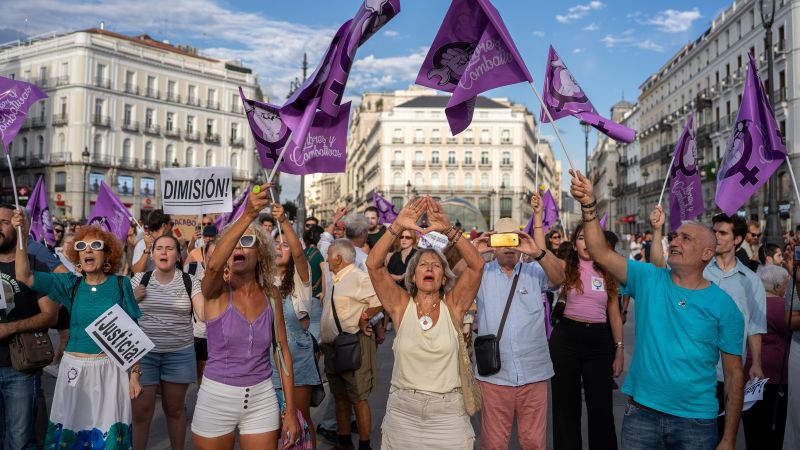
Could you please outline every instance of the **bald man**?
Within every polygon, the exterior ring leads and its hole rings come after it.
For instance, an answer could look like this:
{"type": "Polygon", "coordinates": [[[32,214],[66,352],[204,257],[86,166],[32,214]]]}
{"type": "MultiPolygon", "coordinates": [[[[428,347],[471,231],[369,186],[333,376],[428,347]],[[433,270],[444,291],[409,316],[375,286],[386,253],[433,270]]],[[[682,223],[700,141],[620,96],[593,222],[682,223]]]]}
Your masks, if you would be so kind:
{"type": "Polygon", "coordinates": [[[572,173],[571,194],[581,205],[586,247],[593,260],[616,279],[636,301],[636,345],[629,371],[621,391],[629,396],[622,427],[621,448],[633,450],[659,448],[734,449],[742,405],[744,378],[741,365],[744,319],[731,297],[718,287],[703,277],[703,270],[715,254],[716,238],[709,228],[699,222],[686,222],[678,230],[669,247],[670,270],[627,259],[608,248],[598,220],[591,182],[578,172],[572,173]],[[721,353],[724,368],[726,425],[724,435],[720,438],[715,425],[718,412],[715,365],[721,353]]]}

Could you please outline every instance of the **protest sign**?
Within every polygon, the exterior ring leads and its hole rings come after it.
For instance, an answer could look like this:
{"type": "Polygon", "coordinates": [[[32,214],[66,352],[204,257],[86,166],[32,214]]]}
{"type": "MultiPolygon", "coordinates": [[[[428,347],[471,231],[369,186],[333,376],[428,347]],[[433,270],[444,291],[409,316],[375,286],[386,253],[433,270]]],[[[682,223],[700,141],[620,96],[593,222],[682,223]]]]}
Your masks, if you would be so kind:
{"type": "MultiPolygon", "coordinates": [[[[757,378],[747,382],[744,387],[744,395],[742,411],[747,411],[758,401],[763,400],[764,389],[766,386],[769,378],[757,378]]],[[[725,414],[725,410],[718,415],[723,417],[725,414]]]]}
{"type": "Polygon", "coordinates": [[[119,305],[115,304],[84,329],[91,338],[110,358],[116,364],[123,370],[127,371],[130,367],[156,346],[119,305]]]}
{"type": "Polygon", "coordinates": [[[421,236],[418,243],[418,247],[422,249],[433,249],[437,250],[442,251],[449,245],[449,240],[446,236],[441,233],[435,231],[431,231],[421,236]]]}
{"type": "Polygon", "coordinates": [[[161,186],[163,209],[166,214],[200,214],[230,212],[232,208],[232,167],[193,167],[191,168],[166,168],[161,170],[161,186]]]}
{"type": "Polygon", "coordinates": [[[174,236],[182,240],[191,240],[198,226],[200,226],[200,216],[196,215],[172,215],[171,217],[173,224],[172,232],[174,236]]]}

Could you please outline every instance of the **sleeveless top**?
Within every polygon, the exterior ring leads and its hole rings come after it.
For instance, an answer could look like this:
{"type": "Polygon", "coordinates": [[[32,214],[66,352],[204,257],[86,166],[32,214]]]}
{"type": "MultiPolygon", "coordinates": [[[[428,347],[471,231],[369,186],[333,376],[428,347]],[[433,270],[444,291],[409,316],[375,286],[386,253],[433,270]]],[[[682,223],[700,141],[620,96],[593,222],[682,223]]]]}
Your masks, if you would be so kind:
{"type": "Polygon", "coordinates": [[[266,306],[259,316],[251,323],[232,303],[232,292],[229,286],[229,296],[227,309],[218,317],[206,322],[208,341],[208,359],[205,367],[204,376],[214,381],[237,387],[247,387],[256,385],[271,377],[272,369],[269,356],[272,350],[274,315],[268,298],[265,294],[266,306]]]}
{"type": "MultiPolygon", "coordinates": [[[[408,261],[413,257],[417,250],[412,248],[408,256],[404,262],[402,258],[402,252],[398,251],[393,253],[388,262],[387,267],[388,272],[393,275],[404,275],[406,271],[408,261]]],[[[405,290],[404,280],[399,280],[401,281],[396,281],[396,283],[405,290]]]]}
{"type": "Polygon", "coordinates": [[[425,332],[420,326],[415,302],[412,297],[409,301],[393,344],[393,349],[395,360],[392,376],[391,385],[399,389],[412,389],[438,393],[446,393],[461,387],[461,383],[458,368],[458,350],[459,340],[452,322],[449,310],[444,301],[440,302],[439,319],[433,327],[425,332]]]}

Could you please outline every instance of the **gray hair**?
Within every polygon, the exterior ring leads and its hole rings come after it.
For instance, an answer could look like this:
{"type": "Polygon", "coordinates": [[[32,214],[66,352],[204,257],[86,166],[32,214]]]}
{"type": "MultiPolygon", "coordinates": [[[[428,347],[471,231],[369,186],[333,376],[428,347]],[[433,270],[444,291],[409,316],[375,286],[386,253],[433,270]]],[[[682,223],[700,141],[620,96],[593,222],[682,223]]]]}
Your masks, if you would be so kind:
{"type": "Polygon", "coordinates": [[[330,245],[328,251],[330,255],[340,255],[345,263],[350,264],[354,263],[356,255],[355,248],[353,244],[347,239],[335,239],[330,245]]]}
{"type": "Polygon", "coordinates": [[[701,222],[694,220],[685,220],[681,222],[681,226],[686,225],[690,225],[697,226],[703,229],[705,233],[711,242],[711,249],[715,250],[717,245],[716,236],[713,230],[707,225],[701,222]]]}
{"type": "Polygon", "coordinates": [[[445,282],[440,289],[440,293],[442,296],[447,292],[451,290],[455,284],[456,276],[450,267],[445,257],[441,251],[429,248],[427,249],[418,249],[407,265],[406,271],[404,275],[404,284],[407,291],[411,297],[417,297],[418,289],[414,281],[414,275],[420,260],[423,255],[428,254],[435,254],[440,261],[444,272],[445,282]]]}
{"type": "Polygon", "coordinates": [[[345,230],[345,236],[349,239],[354,239],[360,237],[364,234],[368,232],[369,228],[369,220],[365,215],[361,214],[357,214],[349,219],[346,223],[345,230]]]}
{"type": "Polygon", "coordinates": [[[776,288],[785,284],[789,280],[790,276],[789,272],[785,268],[775,265],[760,265],[757,270],[757,274],[761,280],[766,291],[774,293],[776,288]]]}

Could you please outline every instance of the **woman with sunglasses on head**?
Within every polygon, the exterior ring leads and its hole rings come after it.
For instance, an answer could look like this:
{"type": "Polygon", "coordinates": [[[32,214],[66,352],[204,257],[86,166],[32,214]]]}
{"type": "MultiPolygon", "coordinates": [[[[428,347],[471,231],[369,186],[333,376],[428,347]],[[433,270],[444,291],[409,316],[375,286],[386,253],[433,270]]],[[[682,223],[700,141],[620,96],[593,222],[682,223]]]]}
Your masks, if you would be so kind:
{"type": "Polygon", "coordinates": [[[418,239],[417,233],[413,230],[403,230],[398,241],[394,243],[393,251],[386,259],[386,266],[388,271],[392,278],[401,288],[405,288],[405,273],[409,260],[415,255],[418,239]]]}
{"type": "MultiPolygon", "coordinates": [[[[114,305],[119,305],[133,320],[137,320],[141,314],[128,278],[116,274],[122,262],[122,245],[114,235],[95,226],[84,226],[76,233],[74,245],[64,249],[66,255],[82,276],[71,273],[32,272],[26,255],[27,241],[23,240],[23,248],[17,248],[15,262],[16,278],[36,291],[44,293],[67,308],[70,313],[70,338],[60,364],[44,449],[83,448],[130,449],[132,444],[131,435],[131,399],[135,399],[141,392],[139,363],[135,363],[129,374],[118,367],[98,346],[84,329],[114,305]]],[[[22,210],[16,210],[11,225],[22,228],[24,236],[29,233],[29,223],[22,210]]]]}
{"type": "Polygon", "coordinates": [[[154,349],[145,355],[140,362],[142,372],[141,376],[142,394],[133,402],[134,426],[134,449],[146,449],[156,401],[157,387],[161,387],[161,401],[167,423],[168,432],[172,449],[183,449],[185,440],[186,428],[185,400],[188,386],[196,381],[196,363],[192,325],[193,312],[202,321],[204,301],[199,280],[177,269],[180,263],[180,246],[178,240],[170,235],[162,235],[154,240],[151,252],[156,267],[155,271],[138,273],[130,281],[143,315],[139,322],[142,329],[155,345],[154,349]]]}
{"type": "MultiPolygon", "coordinates": [[[[581,427],[582,393],[586,403],[588,418],[588,440],[590,449],[618,449],[612,402],[613,378],[619,376],[623,369],[624,355],[622,317],[618,300],[619,286],[611,276],[596,265],[587,252],[582,223],[574,230],[562,262],[565,276],[553,314],[555,323],[550,340],[550,353],[555,374],[551,380],[554,449],[580,449],[582,445],[581,427]]],[[[538,245],[544,245],[545,238],[542,228],[544,203],[536,192],[530,201],[534,211],[534,239],[538,245]]]]}
{"type": "MultiPolygon", "coordinates": [[[[224,230],[206,267],[201,287],[206,301],[204,307],[208,340],[208,359],[199,391],[192,424],[194,446],[199,450],[233,449],[236,428],[238,428],[242,450],[275,450],[281,436],[287,447],[300,438],[297,417],[291,413],[284,415],[282,429],[278,402],[271,378],[273,371],[280,371],[281,382],[289,387],[294,385],[292,360],[288,345],[280,292],[274,284],[277,268],[274,243],[262,226],[254,222],[262,209],[268,206],[269,183],[260,187],[259,193],[249,193],[246,207],[242,216],[224,230]],[[270,362],[270,352],[278,363],[274,368],[270,362]]],[[[288,412],[295,411],[294,391],[286,390],[285,397],[288,412]]]]}

